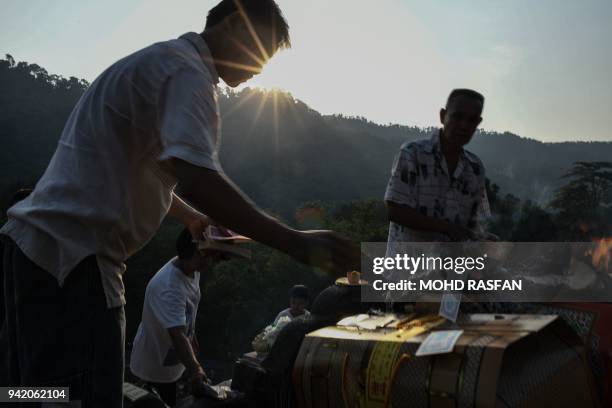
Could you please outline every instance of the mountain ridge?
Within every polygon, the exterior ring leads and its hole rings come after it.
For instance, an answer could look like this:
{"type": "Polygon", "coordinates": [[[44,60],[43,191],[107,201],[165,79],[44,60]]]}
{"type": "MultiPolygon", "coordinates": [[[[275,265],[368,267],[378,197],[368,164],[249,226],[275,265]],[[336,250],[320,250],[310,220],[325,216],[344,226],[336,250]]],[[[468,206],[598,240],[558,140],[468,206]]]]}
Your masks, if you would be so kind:
{"type": "MultiPolygon", "coordinates": [[[[403,142],[430,137],[433,128],[421,128],[413,126],[376,124],[364,118],[339,115],[322,115],[288,93],[247,88],[237,92],[222,87],[218,96],[222,121],[221,161],[228,175],[261,206],[278,214],[290,215],[304,202],[314,200],[337,204],[357,199],[372,198],[382,199],[393,160],[403,142]]],[[[0,61],[0,139],[5,147],[0,150],[0,187],[2,191],[21,185],[33,184],[46,168],[70,111],[88,85],[85,81],[48,74],[43,67],[7,59],[0,61]]],[[[521,198],[546,203],[563,182],[562,177],[575,161],[605,161],[612,157],[612,142],[543,142],[510,133],[478,131],[467,149],[478,155],[486,165],[488,178],[501,187],[501,193],[511,193],[521,198]]]]}

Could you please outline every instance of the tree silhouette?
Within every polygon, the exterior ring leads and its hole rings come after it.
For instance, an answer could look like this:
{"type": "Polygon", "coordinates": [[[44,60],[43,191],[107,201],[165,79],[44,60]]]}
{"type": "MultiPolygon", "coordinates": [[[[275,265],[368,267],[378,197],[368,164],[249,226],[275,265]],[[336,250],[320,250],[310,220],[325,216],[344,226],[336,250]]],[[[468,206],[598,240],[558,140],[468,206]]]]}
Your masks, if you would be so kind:
{"type": "Polygon", "coordinates": [[[590,237],[596,235],[609,234],[609,230],[612,224],[609,207],[612,202],[611,198],[612,188],[612,162],[575,162],[570,171],[562,177],[571,179],[568,183],[558,189],[549,206],[558,211],[557,218],[563,230],[567,232],[566,238],[577,239],[590,237]]]}
{"type": "Polygon", "coordinates": [[[552,214],[548,212],[538,205],[529,200],[522,205],[520,217],[513,230],[511,240],[518,242],[554,242],[559,240],[559,229],[552,214]]]}
{"type": "Polygon", "coordinates": [[[487,178],[485,184],[492,215],[486,227],[488,231],[497,235],[503,240],[511,240],[512,238],[517,216],[520,206],[520,199],[512,194],[507,194],[502,197],[500,193],[500,188],[497,184],[493,183],[487,178]]]}

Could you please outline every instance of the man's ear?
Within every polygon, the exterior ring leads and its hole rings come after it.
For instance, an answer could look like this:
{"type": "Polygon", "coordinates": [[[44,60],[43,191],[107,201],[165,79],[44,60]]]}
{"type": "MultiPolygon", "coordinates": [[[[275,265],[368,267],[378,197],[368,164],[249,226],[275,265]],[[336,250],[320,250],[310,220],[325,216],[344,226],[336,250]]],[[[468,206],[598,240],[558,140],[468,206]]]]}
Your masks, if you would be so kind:
{"type": "Polygon", "coordinates": [[[440,109],[439,116],[441,124],[444,124],[446,114],[446,110],[447,109],[444,108],[440,109]]]}

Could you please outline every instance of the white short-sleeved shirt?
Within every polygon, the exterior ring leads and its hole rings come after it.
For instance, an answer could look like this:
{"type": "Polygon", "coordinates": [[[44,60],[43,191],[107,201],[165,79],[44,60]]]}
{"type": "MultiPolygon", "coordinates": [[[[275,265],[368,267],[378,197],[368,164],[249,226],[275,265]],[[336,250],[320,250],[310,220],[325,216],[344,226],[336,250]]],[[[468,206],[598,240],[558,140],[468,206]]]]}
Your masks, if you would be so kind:
{"type": "Polygon", "coordinates": [[[299,317],[302,318],[302,317],[306,317],[310,315],[310,312],[306,309],[304,309],[304,313],[298,316],[293,316],[291,312],[291,308],[287,308],[279,312],[274,321],[272,325],[275,326],[281,318],[286,317],[287,317],[291,320],[293,320],[299,317]]]}
{"type": "MultiPolygon", "coordinates": [[[[450,177],[445,159],[440,149],[440,131],[436,130],[430,139],[403,144],[394,162],[385,195],[385,200],[415,209],[424,215],[474,229],[479,228],[479,222],[490,214],[485,185],[485,168],[479,158],[472,153],[462,149],[454,174],[450,177]]],[[[437,241],[448,241],[447,235],[430,232],[418,231],[391,221],[389,229],[387,254],[391,255],[395,252],[390,247],[394,242],[437,241]]]]}
{"type": "Polygon", "coordinates": [[[177,39],[154,44],[118,61],[102,73],[85,92],[71,113],[49,165],[30,196],[9,209],[7,222],[0,231],[9,236],[32,261],[53,275],[61,286],[71,270],[86,257],[93,254],[97,257],[108,307],[116,307],[125,303],[122,275],[125,269],[124,261],[144,246],[155,233],[170,207],[175,181],[166,159],[178,158],[197,166],[220,171],[217,153],[219,120],[216,96],[217,74],[205,41],[197,33],[188,33],[177,39]]]}
{"type": "Polygon", "coordinates": [[[201,298],[199,285],[200,273],[195,271],[193,278],[186,276],[179,268],[174,265],[175,257],[162,267],[153,277],[147,285],[141,323],[138,328],[133,344],[130,361],[130,369],[137,376],[147,381],[166,383],[178,380],[186,368],[178,359],[178,355],[172,344],[168,329],[173,327],[186,326],[188,338],[192,338],[195,333],[195,324],[198,306],[201,298]]]}

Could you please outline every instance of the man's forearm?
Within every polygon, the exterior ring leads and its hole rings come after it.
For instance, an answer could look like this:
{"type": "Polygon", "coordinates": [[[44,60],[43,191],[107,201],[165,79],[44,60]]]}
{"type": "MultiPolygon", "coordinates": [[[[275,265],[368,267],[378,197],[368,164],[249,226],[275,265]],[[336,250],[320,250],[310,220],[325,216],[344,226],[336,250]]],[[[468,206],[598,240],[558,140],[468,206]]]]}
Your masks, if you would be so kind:
{"type": "Polygon", "coordinates": [[[169,210],[168,215],[184,225],[187,225],[193,217],[201,215],[198,211],[185,202],[178,196],[174,192],[172,195],[172,202],[169,210]]]}
{"type": "Polygon", "coordinates": [[[186,368],[189,374],[199,371],[201,368],[200,364],[198,361],[194,352],[190,341],[184,332],[180,332],[171,336],[172,343],[177,353],[179,360],[186,368]]]}
{"type": "Polygon", "coordinates": [[[244,235],[282,251],[291,253],[297,245],[297,232],[269,216],[255,206],[227,177],[220,173],[190,165],[177,160],[176,167],[181,194],[194,205],[197,209],[206,214],[222,225],[244,235]]]}
{"type": "Polygon", "coordinates": [[[450,224],[446,221],[427,216],[420,213],[415,209],[390,202],[386,202],[390,221],[414,229],[439,233],[448,234],[450,224]]]}

